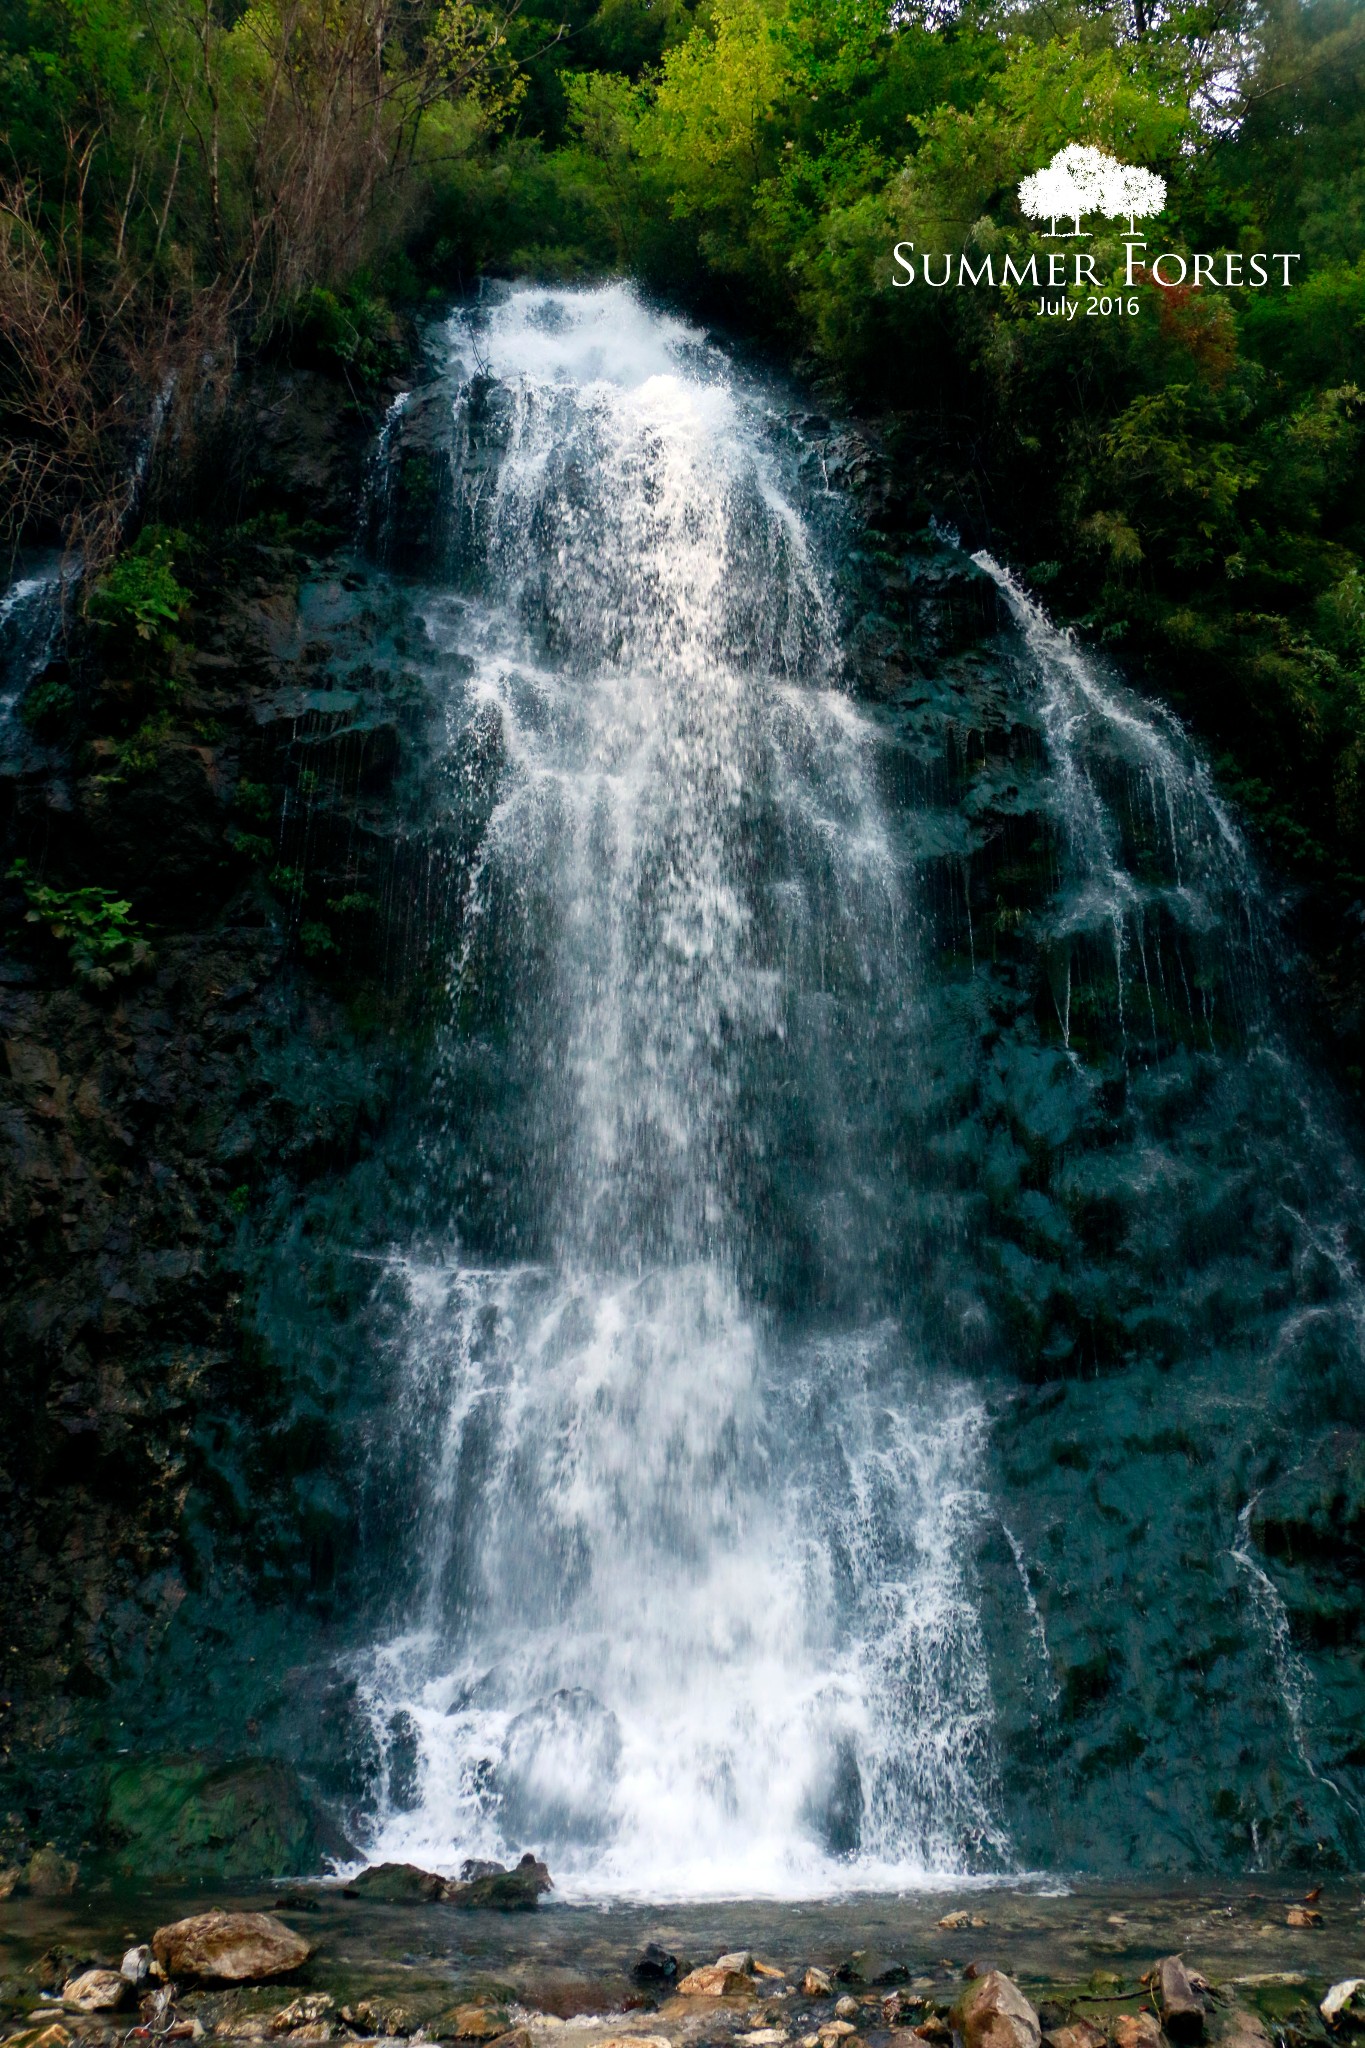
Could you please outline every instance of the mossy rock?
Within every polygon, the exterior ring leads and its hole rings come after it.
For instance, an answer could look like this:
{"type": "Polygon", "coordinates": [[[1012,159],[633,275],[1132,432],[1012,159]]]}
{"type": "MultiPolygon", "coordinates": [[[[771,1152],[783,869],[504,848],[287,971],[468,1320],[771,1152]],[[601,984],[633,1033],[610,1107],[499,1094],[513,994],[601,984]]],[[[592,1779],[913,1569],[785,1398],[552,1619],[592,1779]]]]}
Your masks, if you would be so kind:
{"type": "Polygon", "coordinates": [[[338,1829],[310,1798],[292,1768],[269,1759],[218,1764],[192,1758],[133,1763],[117,1768],[107,1781],[102,1831],[120,1873],[141,1878],[251,1879],[320,1871],[328,1858],[346,1859],[355,1853],[338,1829]]]}

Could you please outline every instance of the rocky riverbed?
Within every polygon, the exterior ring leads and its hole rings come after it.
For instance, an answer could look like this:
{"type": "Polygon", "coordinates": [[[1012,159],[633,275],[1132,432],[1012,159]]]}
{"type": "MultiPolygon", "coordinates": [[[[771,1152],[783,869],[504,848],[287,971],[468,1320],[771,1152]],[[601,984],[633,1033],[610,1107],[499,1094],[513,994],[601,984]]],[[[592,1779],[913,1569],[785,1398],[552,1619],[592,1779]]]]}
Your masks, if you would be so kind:
{"type": "Polygon", "coordinates": [[[49,1899],[11,1897],[0,1910],[5,2038],[47,2048],[163,2040],[330,2042],[400,2040],[503,2043],[505,2048],[722,2048],[917,2048],[1186,2048],[1186,2044],[1298,2047],[1354,2034],[1351,1999],[1331,1989],[1358,1975],[1365,1955],[1365,1908],[1356,1886],[1333,1885],[1311,1896],[1268,1883],[1211,1888],[1000,1888],[789,1905],[760,1902],[587,1908],[545,1903],[533,1914],[499,1912],[440,1901],[394,1904],[333,1885],[218,1896],[123,1889],[49,1899]]]}

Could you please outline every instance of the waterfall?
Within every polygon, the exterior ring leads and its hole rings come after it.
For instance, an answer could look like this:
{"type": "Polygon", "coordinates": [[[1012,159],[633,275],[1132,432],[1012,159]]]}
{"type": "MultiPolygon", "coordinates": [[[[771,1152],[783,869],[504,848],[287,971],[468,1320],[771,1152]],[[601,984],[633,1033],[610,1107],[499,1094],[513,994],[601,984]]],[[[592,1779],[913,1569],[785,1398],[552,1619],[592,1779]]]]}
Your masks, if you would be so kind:
{"type": "Polygon", "coordinates": [[[9,719],[27,687],[50,657],[61,614],[61,560],[51,553],[25,562],[0,595],[0,727],[9,719]]]}
{"type": "Polygon", "coordinates": [[[702,337],[619,289],[510,292],[475,330],[458,315],[445,336],[454,499],[442,572],[421,600],[431,659],[447,679],[445,755],[452,792],[487,784],[478,838],[450,928],[446,1003],[423,1158],[432,1221],[390,1260],[400,1362],[393,1456],[414,1487],[411,1611],[356,1668],[387,1768],[373,1853],[455,1869],[463,1858],[546,1850],[568,1895],[793,1893],[1001,1865],[1009,1851],[993,1806],[992,1702],[972,1577],[986,1423],[980,1399],[928,1361],[902,1322],[858,1301],[892,1170],[890,1133],[866,1145],[868,1074],[912,1061],[919,985],[914,900],[878,794],[878,737],[843,687],[841,634],[816,532],[794,503],[792,431],[702,337]],[[798,1315],[786,1277],[794,1257],[819,1283],[798,1315]]]}
{"type": "Polygon", "coordinates": [[[396,404],[379,440],[366,534],[386,573],[412,696],[437,738],[420,787],[437,992],[407,1111],[338,1213],[383,1275],[353,1326],[367,1398],[370,1563],[343,1668],[368,1787],[358,1822],[367,1855],[439,1867],[544,1852],[567,1898],[825,1894],[1053,1867],[1228,1867],[1358,1842],[1357,1714],[1312,1631],[1356,1627],[1349,1588],[1254,1552],[1242,1509],[1287,1472],[1341,1459],[1365,1424],[1360,1166],[1339,1104],[1300,1046],[1290,953],[1241,834],[1182,725],[1052,623],[1004,567],[933,536],[880,554],[837,489],[841,440],[687,326],[618,287],[508,290],[441,328],[433,377],[396,404]]]}

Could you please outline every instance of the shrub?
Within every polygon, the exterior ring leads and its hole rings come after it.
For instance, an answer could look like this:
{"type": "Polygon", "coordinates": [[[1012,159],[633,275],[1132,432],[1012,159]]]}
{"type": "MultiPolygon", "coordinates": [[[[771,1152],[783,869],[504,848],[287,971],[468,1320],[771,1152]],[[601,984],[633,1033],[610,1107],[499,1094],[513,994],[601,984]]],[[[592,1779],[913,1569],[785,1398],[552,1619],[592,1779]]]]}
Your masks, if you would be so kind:
{"type": "Polygon", "coordinates": [[[175,576],[173,564],[179,537],[160,527],[149,527],[109,571],[90,596],[89,613],[111,640],[133,646],[140,643],[164,644],[170,628],[179,622],[190,595],[175,576]]]}
{"type": "Polygon", "coordinates": [[[132,919],[130,902],[97,885],[61,891],[31,877],[28,862],[20,857],[9,868],[9,879],[19,882],[28,902],[26,922],[45,925],[53,938],[67,944],[69,961],[77,980],[96,988],[110,987],[115,977],[128,975],[152,960],[151,948],[132,919]]]}

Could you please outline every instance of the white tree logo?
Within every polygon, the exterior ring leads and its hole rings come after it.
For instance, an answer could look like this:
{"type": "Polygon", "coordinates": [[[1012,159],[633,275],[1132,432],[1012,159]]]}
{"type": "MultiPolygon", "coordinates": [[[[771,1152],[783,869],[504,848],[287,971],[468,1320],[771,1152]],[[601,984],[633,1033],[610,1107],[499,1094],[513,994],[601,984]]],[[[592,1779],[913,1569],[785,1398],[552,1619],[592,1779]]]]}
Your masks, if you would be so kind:
{"type": "Polygon", "coordinates": [[[1020,208],[1029,219],[1049,221],[1048,235],[1056,236],[1058,217],[1070,216],[1075,223],[1071,235],[1082,235],[1081,220],[1084,213],[1097,212],[1110,219],[1127,219],[1129,233],[1136,233],[1135,220],[1159,214],[1166,201],[1166,182],[1160,175],[1137,166],[1128,165],[1090,145],[1070,144],[1061,149],[1046,167],[1025,178],[1018,187],[1020,208]]]}

